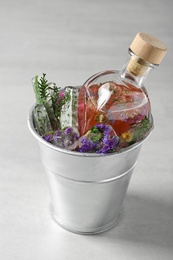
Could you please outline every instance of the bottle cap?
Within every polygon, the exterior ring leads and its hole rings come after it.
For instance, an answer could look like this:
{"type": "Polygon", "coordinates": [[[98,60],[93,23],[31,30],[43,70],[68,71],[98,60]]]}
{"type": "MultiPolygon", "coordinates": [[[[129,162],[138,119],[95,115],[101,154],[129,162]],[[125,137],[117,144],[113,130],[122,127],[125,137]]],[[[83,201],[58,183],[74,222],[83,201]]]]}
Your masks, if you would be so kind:
{"type": "Polygon", "coordinates": [[[139,32],[134,39],[130,46],[130,48],[135,55],[148,62],[154,64],[156,64],[159,65],[166,53],[167,49],[166,45],[162,42],[154,37],[150,35],[145,33],[139,32]]]}

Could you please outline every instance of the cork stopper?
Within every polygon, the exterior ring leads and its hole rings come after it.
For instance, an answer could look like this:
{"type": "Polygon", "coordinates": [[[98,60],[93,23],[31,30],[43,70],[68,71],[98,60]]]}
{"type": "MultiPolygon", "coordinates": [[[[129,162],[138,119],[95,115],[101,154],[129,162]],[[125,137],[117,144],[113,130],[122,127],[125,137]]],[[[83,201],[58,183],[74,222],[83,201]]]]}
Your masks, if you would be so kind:
{"type": "Polygon", "coordinates": [[[130,48],[135,55],[144,60],[150,63],[159,65],[166,53],[167,49],[166,45],[164,43],[150,35],[145,33],[139,32],[134,39],[130,46],[130,48]]]}
{"type": "Polygon", "coordinates": [[[144,61],[143,59],[139,58],[136,56],[137,57],[132,57],[129,62],[127,66],[127,68],[130,72],[132,74],[136,76],[143,76],[148,69],[148,62],[144,61]]]}

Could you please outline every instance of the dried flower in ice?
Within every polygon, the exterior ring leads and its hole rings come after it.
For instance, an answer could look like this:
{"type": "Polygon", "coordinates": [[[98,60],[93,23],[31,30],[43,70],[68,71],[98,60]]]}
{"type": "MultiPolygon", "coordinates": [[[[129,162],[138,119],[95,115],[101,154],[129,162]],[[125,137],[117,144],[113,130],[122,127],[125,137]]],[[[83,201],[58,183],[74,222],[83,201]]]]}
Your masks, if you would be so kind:
{"type": "Polygon", "coordinates": [[[133,133],[132,135],[131,131],[129,131],[122,133],[122,135],[121,136],[124,141],[128,143],[132,141],[133,137],[133,133]]]}
{"type": "Polygon", "coordinates": [[[70,150],[74,150],[78,145],[79,135],[78,130],[75,128],[69,127],[63,130],[59,130],[49,133],[45,134],[43,137],[43,139],[53,144],[58,147],[63,148],[70,150]]]}
{"type": "Polygon", "coordinates": [[[106,125],[102,123],[101,124],[97,124],[93,127],[92,127],[90,131],[88,131],[86,135],[82,136],[79,141],[80,141],[80,148],[77,150],[80,152],[101,153],[105,154],[115,150],[118,144],[119,140],[118,136],[116,134],[113,129],[110,125],[106,125]]]}

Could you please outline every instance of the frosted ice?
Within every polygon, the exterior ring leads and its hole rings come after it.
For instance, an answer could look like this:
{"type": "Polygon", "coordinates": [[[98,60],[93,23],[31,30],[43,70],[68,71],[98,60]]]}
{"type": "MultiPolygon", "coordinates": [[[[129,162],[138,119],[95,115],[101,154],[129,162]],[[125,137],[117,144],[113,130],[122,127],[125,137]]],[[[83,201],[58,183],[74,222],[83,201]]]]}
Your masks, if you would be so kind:
{"type": "Polygon", "coordinates": [[[112,127],[110,125],[106,125],[102,123],[100,124],[98,124],[93,127],[83,136],[79,139],[79,151],[82,152],[102,153],[106,153],[115,151],[117,147],[119,142],[119,138],[112,127]]]}
{"type": "Polygon", "coordinates": [[[37,104],[34,109],[33,112],[33,114],[34,124],[37,131],[40,135],[44,135],[47,132],[52,131],[52,128],[48,113],[47,112],[44,106],[45,105],[37,104]]]}
{"type": "Polygon", "coordinates": [[[64,92],[65,97],[65,101],[64,104],[61,109],[60,120],[61,127],[62,129],[68,127],[73,127],[78,128],[78,89],[74,87],[70,86],[69,86],[65,88],[65,94],[64,92]]]}
{"type": "Polygon", "coordinates": [[[75,150],[79,143],[79,133],[77,128],[69,127],[64,130],[56,130],[58,131],[48,133],[43,136],[44,139],[49,142],[53,144],[58,147],[63,148],[70,150],[75,150]]]}

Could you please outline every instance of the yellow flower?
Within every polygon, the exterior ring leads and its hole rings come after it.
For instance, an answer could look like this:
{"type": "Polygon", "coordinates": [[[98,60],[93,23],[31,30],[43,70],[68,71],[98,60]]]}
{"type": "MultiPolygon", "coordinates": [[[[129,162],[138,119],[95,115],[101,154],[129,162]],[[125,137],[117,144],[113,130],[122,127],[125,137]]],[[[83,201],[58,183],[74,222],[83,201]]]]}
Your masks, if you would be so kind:
{"type": "Polygon", "coordinates": [[[122,139],[126,142],[131,142],[133,138],[133,134],[129,131],[125,132],[121,134],[122,139]]]}

